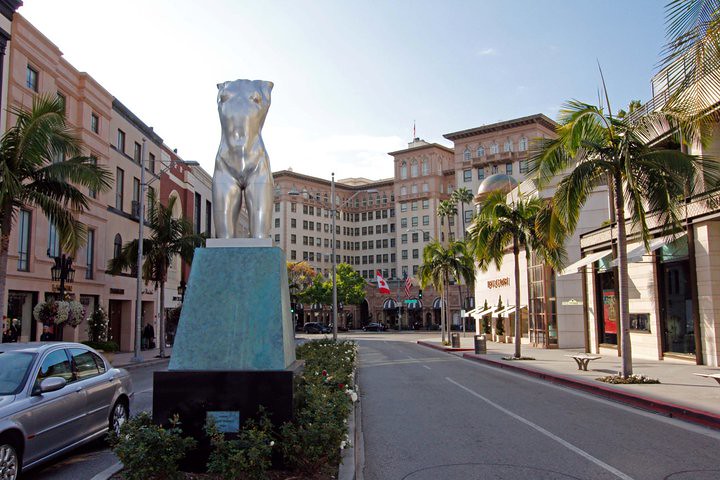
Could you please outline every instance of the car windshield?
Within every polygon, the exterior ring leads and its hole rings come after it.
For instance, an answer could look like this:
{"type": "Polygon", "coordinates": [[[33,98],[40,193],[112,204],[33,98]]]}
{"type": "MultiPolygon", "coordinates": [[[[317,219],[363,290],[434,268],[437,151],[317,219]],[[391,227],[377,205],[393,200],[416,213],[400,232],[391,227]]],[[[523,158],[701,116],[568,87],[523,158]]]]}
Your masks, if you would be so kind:
{"type": "Polygon", "coordinates": [[[36,354],[28,352],[11,352],[4,352],[0,354],[0,395],[13,395],[18,393],[22,388],[29,373],[30,367],[36,354]]]}

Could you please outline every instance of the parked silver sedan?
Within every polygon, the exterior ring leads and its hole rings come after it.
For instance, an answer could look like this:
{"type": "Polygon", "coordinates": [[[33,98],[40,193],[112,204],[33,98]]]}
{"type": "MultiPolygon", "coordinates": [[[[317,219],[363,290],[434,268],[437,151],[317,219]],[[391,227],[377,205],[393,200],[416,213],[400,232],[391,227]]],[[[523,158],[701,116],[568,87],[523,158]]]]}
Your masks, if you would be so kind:
{"type": "Polygon", "coordinates": [[[83,344],[60,342],[0,343],[0,480],[15,480],[21,471],[104,435],[110,429],[117,431],[129,417],[130,404],[133,394],[131,379],[127,371],[113,367],[97,352],[83,344]]]}

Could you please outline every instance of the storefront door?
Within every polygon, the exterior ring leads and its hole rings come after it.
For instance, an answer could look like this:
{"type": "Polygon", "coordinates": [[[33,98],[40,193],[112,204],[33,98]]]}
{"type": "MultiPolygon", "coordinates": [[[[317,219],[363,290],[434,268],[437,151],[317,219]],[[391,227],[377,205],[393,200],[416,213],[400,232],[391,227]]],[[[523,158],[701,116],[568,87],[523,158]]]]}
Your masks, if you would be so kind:
{"type": "Polygon", "coordinates": [[[10,290],[8,298],[7,320],[8,324],[3,338],[3,342],[9,341],[16,342],[24,342],[37,340],[37,333],[36,322],[33,317],[33,308],[37,300],[37,293],[10,290]]]}
{"type": "Polygon", "coordinates": [[[614,273],[611,271],[601,272],[596,274],[597,301],[597,313],[596,318],[598,335],[600,344],[611,345],[617,345],[618,319],[618,307],[617,298],[615,292],[615,286],[614,273]]]}
{"type": "Polygon", "coordinates": [[[122,316],[122,301],[118,300],[109,300],[109,327],[110,339],[120,345],[121,328],[122,316]]]}
{"type": "Polygon", "coordinates": [[[691,291],[689,279],[689,263],[686,259],[682,261],[661,264],[661,273],[662,283],[661,288],[662,296],[661,303],[662,309],[661,313],[663,334],[663,352],[693,355],[695,354],[695,337],[691,291]]]}

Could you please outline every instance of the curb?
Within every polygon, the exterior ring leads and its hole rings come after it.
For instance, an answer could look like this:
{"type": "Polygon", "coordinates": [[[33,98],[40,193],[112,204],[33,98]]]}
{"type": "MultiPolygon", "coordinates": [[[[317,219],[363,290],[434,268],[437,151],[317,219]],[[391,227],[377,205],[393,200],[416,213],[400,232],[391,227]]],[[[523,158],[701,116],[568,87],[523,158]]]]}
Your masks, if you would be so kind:
{"type": "Polygon", "coordinates": [[[441,351],[453,353],[454,352],[470,352],[474,351],[474,348],[460,347],[462,348],[454,348],[441,345],[436,345],[436,344],[421,340],[417,340],[417,344],[427,347],[435,349],[441,351]]]}
{"type": "Polygon", "coordinates": [[[125,364],[113,364],[111,363],[114,368],[122,368],[126,370],[132,370],[138,368],[160,364],[166,362],[170,361],[170,356],[163,358],[155,358],[135,363],[134,362],[125,364]]]}
{"type": "Polygon", "coordinates": [[[118,461],[118,462],[92,477],[90,480],[107,480],[117,473],[122,470],[123,464],[118,461]]]}
{"type": "Polygon", "coordinates": [[[464,353],[463,358],[493,366],[497,368],[507,369],[554,383],[579,390],[608,399],[670,417],[716,429],[720,429],[720,415],[635,394],[620,391],[606,385],[557,374],[532,369],[488,358],[478,354],[470,353],[464,353]]]}
{"type": "MultiPolygon", "coordinates": [[[[356,473],[359,453],[361,449],[358,442],[359,426],[359,396],[358,399],[353,405],[353,409],[348,418],[348,431],[347,436],[350,441],[350,447],[342,451],[338,474],[338,480],[356,480],[358,477],[356,473]]],[[[356,384],[354,387],[356,393],[358,392],[358,388],[356,384]]]]}

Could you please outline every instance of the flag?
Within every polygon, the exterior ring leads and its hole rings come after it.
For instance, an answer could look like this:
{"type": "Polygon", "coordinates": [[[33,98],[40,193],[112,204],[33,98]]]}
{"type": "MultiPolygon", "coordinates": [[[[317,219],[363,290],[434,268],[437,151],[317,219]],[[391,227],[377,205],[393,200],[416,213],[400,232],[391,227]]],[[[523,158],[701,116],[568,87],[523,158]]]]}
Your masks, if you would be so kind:
{"type": "Polygon", "coordinates": [[[390,290],[388,285],[384,278],[382,276],[380,270],[376,270],[376,277],[378,285],[379,292],[382,294],[390,294],[390,290]]]}
{"type": "Polygon", "coordinates": [[[407,274],[404,274],[405,279],[404,284],[404,289],[406,297],[410,298],[410,290],[412,286],[412,282],[410,277],[407,276],[407,274]]]}

